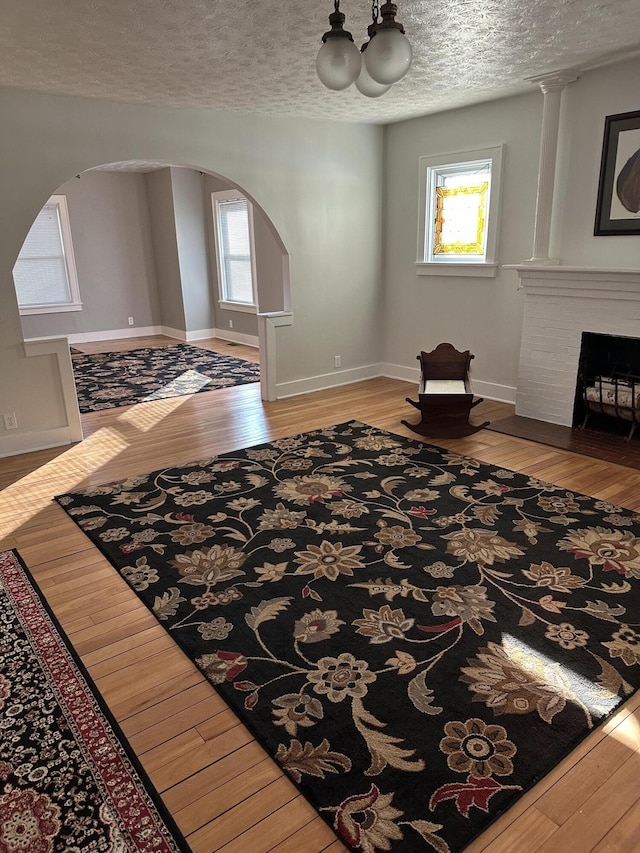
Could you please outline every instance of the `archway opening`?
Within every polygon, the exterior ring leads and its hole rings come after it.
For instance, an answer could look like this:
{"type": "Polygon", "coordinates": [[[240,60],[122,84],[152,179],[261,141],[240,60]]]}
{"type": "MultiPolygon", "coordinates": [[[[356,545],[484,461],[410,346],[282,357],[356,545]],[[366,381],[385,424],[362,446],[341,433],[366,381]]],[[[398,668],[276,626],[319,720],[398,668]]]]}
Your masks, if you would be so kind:
{"type": "MultiPolygon", "coordinates": [[[[64,199],[68,225],[59,231],[69,239],[69,248],[62,245],[64,263],[75,262],[77,286],[72,294],[74,305],[51,304],[41,311],[37,305],[21,305],[21,320],[25,342],[66,337],[73,346],[98,349],[101,341],[131,341],[162,334],[186,343],[216,340],[230,347],[253,347],[260,351],[259,316],[290,310],[289,255],[271,219],[251,195],[224,176],[191,166],[137,160],[100,165],[78,174],[57,188],[52,198],[64,199]],[[222,191],[234,192],[246,200],[252,214],[252,240],[255,298],[252,305],[230,304],[221,287],[213,196],[222,191]]],[[[265,360],[261,351],[262,371],[275,370],[275,359],[265,360]]],[[[263,390],[269,386],[268,377],[263,376],[263,390]]]]}

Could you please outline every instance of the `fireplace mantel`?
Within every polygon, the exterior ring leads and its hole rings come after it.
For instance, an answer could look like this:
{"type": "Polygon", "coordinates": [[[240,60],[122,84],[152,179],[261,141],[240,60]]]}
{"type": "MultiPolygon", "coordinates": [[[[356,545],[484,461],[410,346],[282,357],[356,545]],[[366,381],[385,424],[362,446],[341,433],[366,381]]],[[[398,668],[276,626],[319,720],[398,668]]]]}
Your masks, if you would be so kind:
{"type": "Polygon", "coordinates": [[[582,267],[553,264],[537,265],[522,263],[523,264],[503,265],[503,269],[508,269],[545,278],[562,277],[575,278],[580,276],[604,279],[611,277],[633,277],[640,278],[640,269],[624,268],[612,268],[582,267]]]}
{"type": "Polygon", "coordinates": [[[603,269],[552,265],[544,266],[521,264],[504,268],[517,270],[525,296],[522,337],[516,398],[516,412],[521,415],[557,424],[571,425],[582,332],[592,332],[640,337],[640,269],[603,269]]]}
{"type": "Polygon", "coordinates": [[[536,287],[557,289],[562,286],[573,289],[580,289],[590,292],[599,288],[608,290],[615,299],[615,292],[636,293],[640,299],[640,269],[578,267],[554,265],[537,266],[522,264],[520,265],[506,265],[502,268],[517,271],[522,287],[536,287]]]}

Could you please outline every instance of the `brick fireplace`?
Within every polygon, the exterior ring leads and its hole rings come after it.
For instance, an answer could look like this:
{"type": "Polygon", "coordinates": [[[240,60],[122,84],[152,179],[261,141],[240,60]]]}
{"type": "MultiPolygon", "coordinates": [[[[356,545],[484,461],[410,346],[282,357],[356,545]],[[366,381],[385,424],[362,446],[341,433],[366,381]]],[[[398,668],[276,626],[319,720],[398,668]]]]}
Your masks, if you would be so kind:
{"type": "Polygon", "coordinates": [[[552,423],[570,426],[572,423],[582,336],[583,332],[640,337],[640,271],[551,266],[539,267],[522,265],[517,268],[525,294],[522,336],[516,397],[516,414],[552,423]]]}

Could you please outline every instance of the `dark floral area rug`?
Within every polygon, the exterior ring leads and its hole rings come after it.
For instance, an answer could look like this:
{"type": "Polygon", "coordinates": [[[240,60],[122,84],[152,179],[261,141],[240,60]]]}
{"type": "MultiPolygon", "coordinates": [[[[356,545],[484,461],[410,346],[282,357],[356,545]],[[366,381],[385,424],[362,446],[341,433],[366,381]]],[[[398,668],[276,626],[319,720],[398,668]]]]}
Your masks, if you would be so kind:
{"type": "Polygon", "coordinates": [[[0,850],[10,853],[51,853],[57,851],[117,851],[121,853],[174,853],[190,851],[139,765],[126,746],[124,738],[97,695],[86,672],[71,650],[15,551],[0,552],[0,602],[2,665],[0,673],[0,718],[2,729],[0,744],[0,850]]]}
{"type": "Polygon", "coordinates": [[[62,506],[98,546],[349,847],[363,852],[459,851],[561,759],[640,685],[640,527],[638,517],[621,508],[530,478],[353,422],[57,498],[62,506]]]}
{"type": "Polygon", "coordinates": [[[121,352],[86,354],[71,351],[80,412],[84,413],[166,398],[193,394],[220,388],[257,382],[260,378],[260,366],[242,359],[213,352],[186,344],[178,344],[165,347],[145,348],[121,352]]]}

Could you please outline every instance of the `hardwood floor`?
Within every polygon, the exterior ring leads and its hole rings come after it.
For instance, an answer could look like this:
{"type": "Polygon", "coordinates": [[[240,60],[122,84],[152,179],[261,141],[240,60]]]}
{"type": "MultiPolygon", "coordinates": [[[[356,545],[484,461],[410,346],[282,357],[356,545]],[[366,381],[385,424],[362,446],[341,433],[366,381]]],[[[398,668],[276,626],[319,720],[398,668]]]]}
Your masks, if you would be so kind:
{"type": "MultiPolygon", "coordinates": [[[[0,549],[17,547],[195,853],[321,853],[343,853],[347,850],[257,743],[104,558],[51,498],[56,494],[195,459],[354,418],[401,435],[416,437],[399,423],[413,415],[403,398],[415,390],[406,383],[382,378],[275,402],[261,402],[258,383],[83,415],[86,439],[78,445],[0,459],[0,549]]],[[[576,853],[638,850],[640,846],[640,691],[469,847],[470,853],[576,853]]],[[[640,511],[640,471],[485,430],[465,439],[436,441],[432,443],[640,511]]],[[[512,414],[513,407],[486,401],[474,411],[477,420],[494,419],[512,414]]],[[[256,359],[257,351],[231,346],[231,354],[256,359]]],[[[149,345],[137,341],[115,342],[123,349],[149,345]]],[[[109,341],[99,346],[103,351],[115,348],[109,341]]],[[[221,341],[207,343],[217,350],[221,341]]]]}

